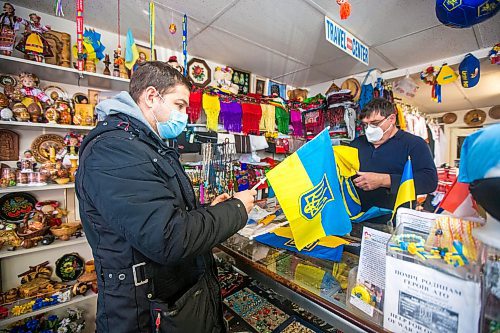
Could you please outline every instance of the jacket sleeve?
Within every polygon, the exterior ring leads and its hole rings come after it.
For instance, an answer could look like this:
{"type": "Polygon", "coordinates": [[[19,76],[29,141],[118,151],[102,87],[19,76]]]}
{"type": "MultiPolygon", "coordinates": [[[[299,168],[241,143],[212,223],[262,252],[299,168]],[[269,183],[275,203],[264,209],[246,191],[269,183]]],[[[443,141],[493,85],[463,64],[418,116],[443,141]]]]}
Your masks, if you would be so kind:
{"type": "MultiPolygon", "coordinates": [[[[417,140],[409,152],[411,159],[416,195],[431,193],[436,190],[438,182],[437,170],[429,148],[423,139],[417,137],[417,140]]],[[[401,180],[402,174],[391,174],[391,186],[390,193],[395,194],[397,193],[401,180]]]]}
{"type": "Polygon", "coordinates": [[[229,200],[212,207],[186,211],[177,206],[174,192],[168,188],[167,183],[158,173],[152,161],[145,156],[133,156],[129,150],[112,141],[95,143],[91,153],[86,160],[84,170],[77,171],[83,173],[83,188],[79,190],[86,199],[90,201],[102,217],[105,223],[130,242],[133,247],[152,260],[165,265],[177,264],[190,257],[199,255],[211,250],[214,246],[230,237],[245,225],[247,220],[246,210],[242,202],[236,199],[229,200]]]}

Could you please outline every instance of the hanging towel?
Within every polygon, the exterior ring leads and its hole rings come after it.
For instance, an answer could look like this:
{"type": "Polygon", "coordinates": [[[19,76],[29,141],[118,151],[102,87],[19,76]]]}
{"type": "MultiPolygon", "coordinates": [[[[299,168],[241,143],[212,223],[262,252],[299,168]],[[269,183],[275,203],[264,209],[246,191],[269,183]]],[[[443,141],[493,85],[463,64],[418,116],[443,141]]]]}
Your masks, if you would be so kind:
{"type": "Polygon", "coordinates": [[[244,134],[254,134],[259,135],[259,128],[260,122],[262,115],[262,110],[260,104],[248,103],[242,103],[242,130],[244,134]]]}
{"type": "Polygon", "coordinates": [[[290,115],[289,114],[286,110],[280,107],[276,107],[275,110],[276,121],[279,133],[288,134],[289,132],[290,115]]]}
{"type": "Polygon", "coordinates": [[[261,104],[262,113],[262,117],[260,123],[260,130],[265,131],[269,133],[275,132],[275,107],[274,105],[266,104],[261,104]]]}
{"type": "Polygon", "coordinates": [[[225,130],[232,132],[237,132],[237,133],[241,132],[242,128],[242,110],[241,106],[238,102],[234,101],[227,102],[221,101],[220,106],[221,106],[220,117],[225,130]]]}
{"type": "Polygon", "coordinates": [[[203,94],[203,101],[202,99],[203,108],[206,114],[207,122],[206,126],[208,130],[218,131],[218,121],[220,110],[220,103],[218,95],[213,95],[203,94]]]}

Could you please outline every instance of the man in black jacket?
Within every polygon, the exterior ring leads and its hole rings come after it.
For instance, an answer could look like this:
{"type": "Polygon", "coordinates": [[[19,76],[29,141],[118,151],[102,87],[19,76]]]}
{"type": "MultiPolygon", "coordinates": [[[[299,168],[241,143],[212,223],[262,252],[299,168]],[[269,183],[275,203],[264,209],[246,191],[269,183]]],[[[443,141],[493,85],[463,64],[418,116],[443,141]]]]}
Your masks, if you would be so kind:
{"type": "Polygon", "coordinates": [[[96,324],[98,332],[136,333],[141,332],[223,332],[222,307],[214,260],[211,251],[214,246],[230,237],[246,224],[247,214],[253,207],[255,191],[237,192],[232,199],[226,194],[219,196],[210,208],[199,207],[192,186],[179,161],[179,155],[161,140],[178,137],[187,122],[186,108],[188,104],[190,84],[178,71],[161,62],[149,62],[139,66],[130,80],[130,93],[122,92],[112,99],[101,102],[96,108],[100,117],[105,117],[85,139],[80,149],[80,164],[76,178],[76,189],[79,200],[81,220],[94,256],[99,290],[96,324]]]}

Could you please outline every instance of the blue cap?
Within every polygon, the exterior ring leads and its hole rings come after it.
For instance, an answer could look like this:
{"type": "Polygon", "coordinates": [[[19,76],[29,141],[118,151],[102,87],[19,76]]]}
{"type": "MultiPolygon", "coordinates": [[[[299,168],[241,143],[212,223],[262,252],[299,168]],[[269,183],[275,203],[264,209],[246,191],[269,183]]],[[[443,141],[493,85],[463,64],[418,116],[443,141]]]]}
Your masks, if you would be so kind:
{"type": "Polygon", "coordinates": [[[459,73],[461,80],[462,86],[465,88],[471,88],[477,85],[479,81],[480,77],[480,63],[478,59],[470,53],[465,56],[464,60],[460,63],[459,68],[459,73]]]}
{"type": "Polygon", "coordinates": [[[495,124],[486,127],[476,132],[471,134],[465,139],[461,149],[459,175],[458,182],[470,183],[476,180],[487,178],[498,177],[500,174],[500,124],[495,124]]]}

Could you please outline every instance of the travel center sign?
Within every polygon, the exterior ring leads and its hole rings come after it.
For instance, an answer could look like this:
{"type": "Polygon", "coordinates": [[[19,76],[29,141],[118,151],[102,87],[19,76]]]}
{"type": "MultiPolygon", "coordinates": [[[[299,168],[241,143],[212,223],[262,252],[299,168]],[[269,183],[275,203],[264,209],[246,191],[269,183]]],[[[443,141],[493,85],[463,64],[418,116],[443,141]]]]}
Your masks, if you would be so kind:
{"type": "Polygon", "coordinates": [[[325,26],[326,40],[342,50],[359,61],[369,66],[369,48],[349,32],[329,18],[325,16],[325,26]]]}

